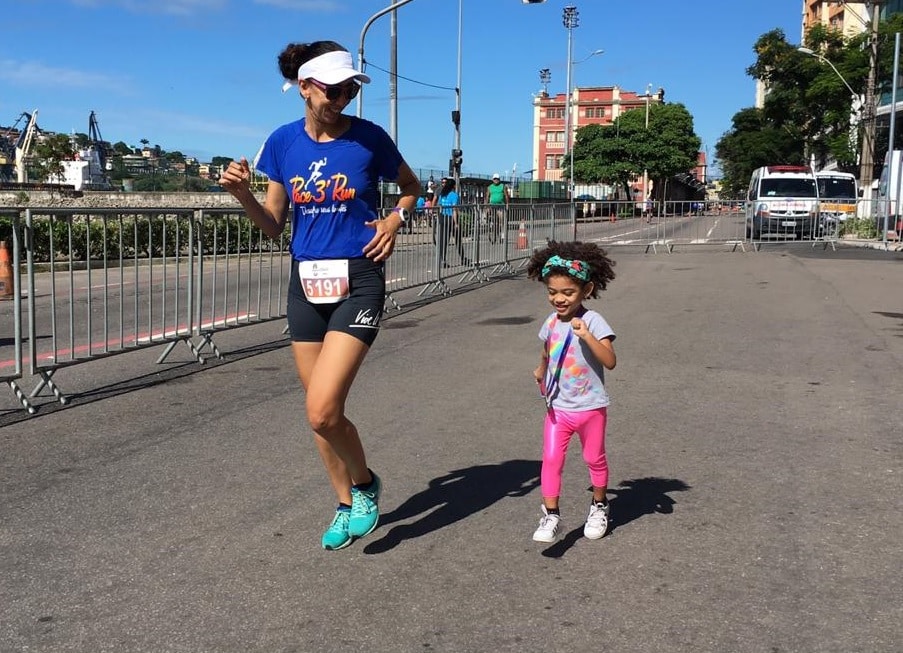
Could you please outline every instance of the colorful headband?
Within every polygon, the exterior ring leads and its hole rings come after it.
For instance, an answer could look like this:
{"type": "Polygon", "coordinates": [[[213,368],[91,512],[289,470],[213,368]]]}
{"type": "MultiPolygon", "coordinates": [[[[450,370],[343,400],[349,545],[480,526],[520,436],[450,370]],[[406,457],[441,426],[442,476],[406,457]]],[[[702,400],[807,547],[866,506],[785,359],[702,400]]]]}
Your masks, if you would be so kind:
{"type": "Polygon", "coordinates": [[[545,278],[550,274],[553,268],[563,268],[570,275],[584,282],[589,282],[591,267],[585,262],[577,259],[573,260],[563,258],[557,255],[554,255],[547,260],[542,269],[542,277],[545,278]]]}

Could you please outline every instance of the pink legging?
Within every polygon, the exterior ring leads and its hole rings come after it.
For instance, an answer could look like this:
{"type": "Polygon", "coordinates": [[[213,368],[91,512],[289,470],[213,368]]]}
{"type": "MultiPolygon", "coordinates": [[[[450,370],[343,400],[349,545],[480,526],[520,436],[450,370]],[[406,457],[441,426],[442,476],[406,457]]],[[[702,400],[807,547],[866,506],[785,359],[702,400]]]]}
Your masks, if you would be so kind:
{"type": "Polygon", "coordinates": [[[607,407],[597,409],[575,412],[556,410],[548,411],[545,419],[543,457],[541,472],[541,487],[543,497],[560,497],[561,480],[568,446],[572,435],[576,432],[581,440],[583,457],[588,467],[592,485],[596,487],[607,487],[608,477],[608,467],[605,450],[605,437],[607,414],[607,407]]]}

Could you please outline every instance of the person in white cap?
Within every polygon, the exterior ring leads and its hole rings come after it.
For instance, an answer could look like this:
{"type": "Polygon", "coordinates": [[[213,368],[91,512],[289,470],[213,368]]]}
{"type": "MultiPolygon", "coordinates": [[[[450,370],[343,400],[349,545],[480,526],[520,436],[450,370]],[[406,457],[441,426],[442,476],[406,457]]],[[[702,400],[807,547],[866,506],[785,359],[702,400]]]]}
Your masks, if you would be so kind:
{"type": "Polygon", "coordinates": [[[385,298],[384,261],[392,254],[399,229],[413,210],[421,185],[387,133],[376,124],[342,113],[370,77],[354,68],[350,53],[337,42],[320,41],[307,44],[289,44],[278,56],[279,71],[288,82],[283,91],[296,86],[305,107],[303,118],[277,128],[265,141],[255,166],[269,177],[264,203],[257,201],[250,188],[251,170],[246,158],[231,162],[221,177],[221,185],[239,201],[250,219],[268,236],[275,239],[284,230],[291,208],[291,251],[293,262],[288,294],[287,315],[295,364],[306,395],[307,418],[339,504],[320,542],[326,550],[342,549],[378,526],[381,479],[369,469],[357,428],[345,415],[345,405],[353,380],[378,332],[385,298]],[[396,181],[401,191],[397,205],[382,219],[379,213],[379,178],[396,181]]]}
{"type": "Polygon", "coordinates": [[[489,208],[489,213],[488,218],[490,222],[490,226],[489,237],[491,242],[496,242],[504,238],[504,235],[507,231],[507,210],[509,206],[510,199],[507,187],[501,181],[499,173],[494,173],[490,184],[487,188],[485,196],[485,203],[489,208]]]}

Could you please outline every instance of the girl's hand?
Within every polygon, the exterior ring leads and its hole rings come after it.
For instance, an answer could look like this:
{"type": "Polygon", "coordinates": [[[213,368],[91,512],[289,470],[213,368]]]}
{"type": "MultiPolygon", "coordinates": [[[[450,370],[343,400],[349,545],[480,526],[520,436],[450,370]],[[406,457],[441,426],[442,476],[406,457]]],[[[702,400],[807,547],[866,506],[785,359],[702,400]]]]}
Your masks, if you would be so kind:
{"type": "Polygon", "coordinates": [[[546,390],[544,381],[545,371],[542,367],[539,367],[534,370],[533,375],[538,387],[539,392],[541,396],[545,396],[546,390]]]}
{"type": "Polygon", "coordinates": [[[537,367],[533,372],[534,379],[537,383],[541,383],[543,379],[545,372],[541,367],[537,367]]]}
{"type": "Polygon", "coordinates": [[[363,252],[367,257],[372,259],[376,262],[384,261],[389,258],[394,250],[398,230],[401,224],[401,220],[399,216],[390,214],[387,219],[378,219],[365,223],[366,226],[375,228],[376,233],[369,243],[364,247],[363,252]]]}
{"type": "Polygon", "coordinates": [[[581,339],[584,339],[591,334],[590,333],[585,323],[582,319],[574,317],[576,318],[572,318],[570,323],[572,330],[577,337],[581,339]]]}

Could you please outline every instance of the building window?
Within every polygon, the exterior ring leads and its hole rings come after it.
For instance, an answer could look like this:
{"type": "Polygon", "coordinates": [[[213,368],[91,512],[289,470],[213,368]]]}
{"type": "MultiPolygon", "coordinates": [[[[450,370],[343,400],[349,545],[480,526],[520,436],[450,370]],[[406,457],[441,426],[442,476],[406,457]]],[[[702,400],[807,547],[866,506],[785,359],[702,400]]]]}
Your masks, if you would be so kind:
{"type": "Polygon", "coordinates": [[[584,114],[586,118],[605,118],[605,107],[589,107],[585,109],[585,114],[584,114]]]}
{"type": "Polygon", "coordinates": [[[563,160],[563,156],[557,155],[546,155],[545,160],[545,170],[556,170],[561,168],[561,163],[563,160]]]}
{"type": "Polygon", "coordinates": [[[564,108],[550,108],[546,110],[546,117],[550,119],[563,119],[565,114],[564,108]]]}
{"type": "Polygon", "coordinates": [[[564,143],[564,132],[556,131],[550,131],[545,133],[545,139],[547,143],[564,143]]]}

